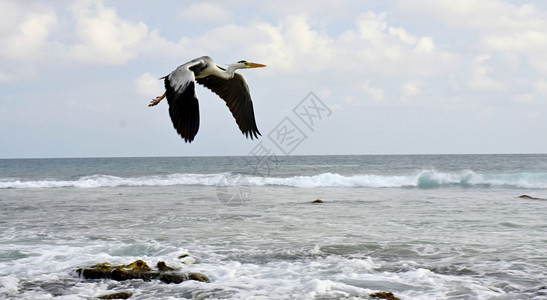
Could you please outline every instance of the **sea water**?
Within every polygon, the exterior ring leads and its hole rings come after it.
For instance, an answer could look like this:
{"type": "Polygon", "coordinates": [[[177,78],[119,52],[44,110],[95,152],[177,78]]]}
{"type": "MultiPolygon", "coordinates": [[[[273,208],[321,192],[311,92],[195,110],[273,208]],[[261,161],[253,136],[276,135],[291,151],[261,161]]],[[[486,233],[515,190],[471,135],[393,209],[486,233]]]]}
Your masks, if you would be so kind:
{"type": "Polygon", "coordinates": [[[248,157],[94,158],[0,160],[0,299],[86,299],[121,291],[133,291],[132,299],[369,299],[370,294],[378,291],[391,292],[401,299],[547,299],[547,155],[395,155],[391,156],[297,156],[279,157],[260,165],[248,157]],[[152,266],[161,261],[184,272],[199,272],[209,277],[210,282],[185,281],[179,284],[166,284],[156,280],[148,281],[85,280],[76,274],[75,269],[100,263],[126,264],[141,258],[152,266]],[[320,198],[324,203],[311,203],[320,198]]]}

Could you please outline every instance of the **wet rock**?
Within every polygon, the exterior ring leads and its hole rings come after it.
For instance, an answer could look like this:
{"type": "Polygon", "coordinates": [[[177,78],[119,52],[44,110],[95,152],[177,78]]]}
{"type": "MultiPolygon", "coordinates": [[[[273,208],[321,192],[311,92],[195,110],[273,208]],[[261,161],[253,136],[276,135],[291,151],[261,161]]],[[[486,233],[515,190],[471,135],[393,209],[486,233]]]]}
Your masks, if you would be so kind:
{"type": "Polygon", "coordinates": [[[155,280],[159,280],[165,283],[180,283],[187,280],[194,280],[204,282],[209,282],[209,279],[204,275],[197,273],[191,273],[187,274],[176,272],[174,268],[168,266],[162,261],[158,262],[157,266],[158,270],[154,270],[148,266],[143,260],[138,260],[128,265],[111,265],[108,263],[97,264],[89,267],[79,268],[75,270],[78,275],[86,279],[110,279],[120,281],[135,279],[140,279],[146,281],[155,280]]]}
{"type": "Polygon", "coordinates": [[[395,297],[393,293],[389,292],[377,292],[369,295],[370,297],[380,299],[396,300],[400,300],[400,298],[395,297]]]}
{"type": "Polygon", "coordinates": [[[324,203],[324,201],[320,199],[317,199],[311,202],[312,203],[324,203]]]}
{"type": "Polygon", "coordinates": [[[76,269],[77,274],[87,279],[99,279],[108,278],[112,276],[110,274],[115,267],[110,265],[109,263],[103,263],[101,264],[93,265],[93,266],[86,268],[80,268],[76,269]]]}
{"type": "Polygon", "coordinates": [[[122,292],[110,294],[105,295],[97,297],[100,299],[127,299],[129,298],[134,294],[130,291],[125,291],[127,292],[122,292]]]}
{"type": "Polygon", "coordinates": [[[519,198],[534,200],[546,200],[546,199],[534,197],[527,195],[520,195],[519,198]]]}
{"type": "Polygon", "coordinates": [[[175,269],[166,265],[165,263],[166,262],[160,261],[158,262],[156,267],[157,267],[159,271],[165,272],[167,271],[171,271],[175,270],[175,269]]]}
{"type": "Polygon", "coordinates": [[[178,284],[184,281],[186,281],[190,279],[187,275],[179,273],[171,272],[166,272],[168,273],[163,273],[159,275],[158,279],[163,282],[169,284],[173,283],[174,284],[178,284]]]}
{"type": "Polygon", "coordinates": [[[210,281],[205,275],[198,273],[190,273],[188,276],[190,280],[198,281],[203,282],[210,282],[210,281]]]}
{"type": "Polygon", "coordinates": [[[188,254],[183,254],[178,257],[182,263],[187,264],[192,264],[196,263],[196,260],[188,254]]]}
{"type": "Polygon", "coordinates": [[[149,271],[153,270],[143,261],[141,260],[136,260],[136,261],[126,266],[128,268],[135,271],[149,271]]]}

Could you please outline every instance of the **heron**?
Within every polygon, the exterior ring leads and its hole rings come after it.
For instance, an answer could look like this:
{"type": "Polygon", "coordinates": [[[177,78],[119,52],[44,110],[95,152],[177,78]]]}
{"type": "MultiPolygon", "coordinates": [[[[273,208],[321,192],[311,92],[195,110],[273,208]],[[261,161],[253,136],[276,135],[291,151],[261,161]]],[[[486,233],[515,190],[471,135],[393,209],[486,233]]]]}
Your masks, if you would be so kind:
{"type": "Polygon", "coordinates": [[[167,76],[162,77],[166,90],[164,94],[155,98],[150,102],[149,107],[156,106],[162,99],[166,98],[169,106],[169,114],[174,127],[178,133],[186,142],[191,143],[194,139],[198,131],[200,122],[198,98],[196,92],[196,82],[206,87],[223,99],[231,112],[242,133],[248,138],[257,138],[260,133],[257,127],[249,88],[243,75],[234,72],[239,69],[266,67],[266,65],[249,62],[242,60],[229,65],[225,68],[218,66],[210,56],[204,56],[192,60],[178,67],[167,76]]]}

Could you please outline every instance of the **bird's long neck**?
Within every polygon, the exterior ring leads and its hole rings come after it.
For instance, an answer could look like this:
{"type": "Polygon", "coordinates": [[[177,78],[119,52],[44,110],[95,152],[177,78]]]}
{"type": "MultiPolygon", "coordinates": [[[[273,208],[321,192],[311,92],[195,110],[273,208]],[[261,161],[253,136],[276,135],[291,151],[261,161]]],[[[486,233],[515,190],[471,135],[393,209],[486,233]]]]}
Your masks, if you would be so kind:
{"type": "Polygon", "coordinates": [[[226,80],[233,78],[236,68],[237,70],[237,65],[233,64],[231,64],[225,69],[227,70],[223,70],[220,68],[214,68],[215,71],[214,72],[215,75],[222,78],[226,80]]]}
{"type": "Polygon", "coordinates": [[[230,77],[228,78],[233,78],[234,74],[236,69],[238,69],[238,65],[236,64],[230,64],[226,69],[226,74],[230,77]]]}

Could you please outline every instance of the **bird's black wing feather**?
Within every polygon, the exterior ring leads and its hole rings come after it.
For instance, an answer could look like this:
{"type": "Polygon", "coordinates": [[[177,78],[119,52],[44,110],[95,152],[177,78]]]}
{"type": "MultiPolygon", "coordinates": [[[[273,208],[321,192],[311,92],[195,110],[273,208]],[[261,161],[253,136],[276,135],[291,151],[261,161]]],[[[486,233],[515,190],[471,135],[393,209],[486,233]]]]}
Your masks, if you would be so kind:
{"type": "Polygon", "coordinates": [[[254,138],[258,138],[258,135],[261,135],[257,127],[255,119],[253,105],[248,86],[245,79],[242,75],[235,73],[233,78],[226,80],[216,76],[212,75],[202,78],[197,78],[196,81],[212,91],[225,101],[241,131],[245,134],[246,137],[254,138]]]}
{"type": "Polygon", "coordinates": [[[169,112],[173,125],[176,130],[186,142],[192,142],[198,131],[199,127],[199,106],[197,97],[195,91],[195,81],[190,81],[183,87],[177,86],[175,82],[172,82],[167,75],[164,80],[166,91],[166,96],[169,106],[169,112]]]}

